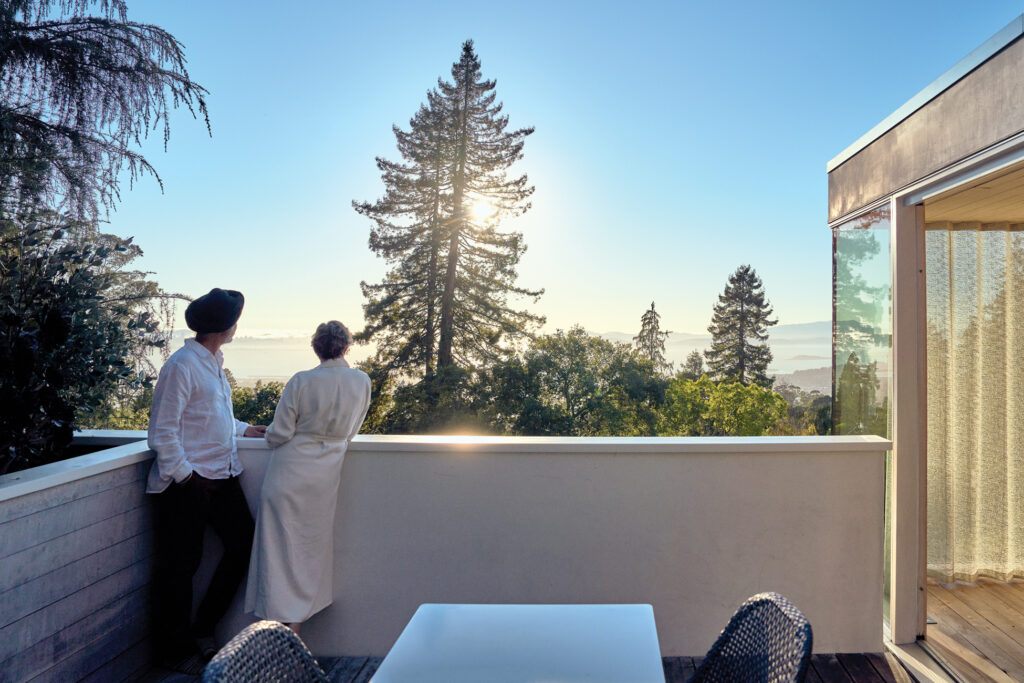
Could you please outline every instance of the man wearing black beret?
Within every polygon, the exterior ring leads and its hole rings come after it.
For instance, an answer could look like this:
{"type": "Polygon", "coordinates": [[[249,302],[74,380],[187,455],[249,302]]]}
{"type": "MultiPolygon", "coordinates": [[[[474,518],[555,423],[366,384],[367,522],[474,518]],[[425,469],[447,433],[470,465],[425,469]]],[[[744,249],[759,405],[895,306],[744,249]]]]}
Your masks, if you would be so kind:
{"type": "Polygon", "coordinates": [[[216,288],[191,302],[185,313],[186,325],[197,333],[169,358],[161,370],[154,391],[147,442],[156,455],[147,483],[147,492],[156,494],[157,555],[154,582],[154,641],[158,664],[184,673],[198,674],[216,650],[213,638],[215,626],[223,616],[248,568],[254,524],[237,477],[242,471],[235,442],[237,436],[262,437],[267,428],[234,420],[230,389],[223,368],[222,346],[232,341],[244,303],[244,296],[238,291],[216,288]],[[202,557],[204,531],[208,525],[217,533],[224,545],[224,554],[199,605],[195,622],[191,624],[192,580],[202,557]]]}

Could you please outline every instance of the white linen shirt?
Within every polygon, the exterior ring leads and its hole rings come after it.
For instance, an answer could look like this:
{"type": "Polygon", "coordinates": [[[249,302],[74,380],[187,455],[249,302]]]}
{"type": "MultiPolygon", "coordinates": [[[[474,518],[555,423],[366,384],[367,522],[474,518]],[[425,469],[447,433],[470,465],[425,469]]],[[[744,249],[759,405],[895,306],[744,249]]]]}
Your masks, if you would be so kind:
{"type": "Polygon", "coordinates": [[[234,419],[229,385],[223,370],[223,356],[219,349],[215,355],[194,339],[188,339],[182,348],[172,354],[161,370],[154,392],[148,432],[148,445],[157,455],[148,477],[147,493],[161,493],[173,482],[183,482],[193,471],[207,479],[223,479],[239,474],[242,470],[234,438],[244,435],[248,423],[234,419]]]}

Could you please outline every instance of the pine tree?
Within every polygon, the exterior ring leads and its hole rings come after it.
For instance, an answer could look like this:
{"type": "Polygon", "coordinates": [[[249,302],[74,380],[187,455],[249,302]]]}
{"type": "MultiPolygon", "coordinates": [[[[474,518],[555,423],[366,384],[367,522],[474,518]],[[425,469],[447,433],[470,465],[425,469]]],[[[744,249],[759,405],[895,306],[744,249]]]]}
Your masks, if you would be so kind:
{"type": "Polygon", "coordinates": [[[386,190],[385,196],[373,204],[353,202],[354,209],[374,221],[369,240],[370,249],[390,263],[391,267],[383,282],[376,284],[360,283],[367,301],[364,305],[365,328],[355,336],[358,341],[376,340],[380,367],[389,374],[394,371],[411,376],[432,376],[436,366],[435,354],[440,294],[440,265],[444,256],[446,217],[451,207],[450,148],[444,102],[435,92],[430,92],[427,101],[411,120],[408,133],[394,126],[398,149],[405,163],[394,163],[381,158],[376,159],[386,190]]]}
{"type": "Polygon", "coordinates": [[[461,59],[452,66],[452,82],[438,81],[438,88],[450,114],[452,212],[447,226],[447,246],[443,288],[440,303],[440,321],[437,363],[440,370],[457,364],[470,365],[477,360],[491,360],[500,356],[499,341],[527,337],[532,329],[544,323],[544,318],[526,311],[513,310],[508,304],[509,295],[527,296],[536,301],[544,292],[515,286],[517,263],[526,249],[521,233],[498,231],[501,218],[520,215],[530,208],[528,200],[534,191],[525,174],[511,179],[504,173],[521,158],[525,138],[535,130],[531,127],[507,132],[508,116],[501,114],[503,104],[495,104],[495,81],[482,80],[481,65],[470,40],[463,43],[461,59]]]}
{"type": "Polygon", "coordinates": [[[641,329],[638,335],[633,338],[635,347],[642,357],[651,360],[657,372],[664,374],[672,374],[672,364],[666,362],[664,355],[665,351],[665,342],[670,333],[668,330],[660,331],[660,316],[655,310],[655,304],[652,300],[651,308],[641,316],[641,329]]]}
{"type": "Polygon", "coordinates": [[[688,355],[684,364],[680,371],[680,375],[685,379],[695,380],[700,378],[704,373],[704,366],[703,357],[700,351],[694,350],[688,355]]]}
{"type": "MultiPolygon", "coordinates": [[[[446,378],[456,377],[458,365],[465,368],[502,357],[510,345],[501,343],[527,336],[544,318],[509,307],[508,300],[513,294],[536,298],[544,293],[515,286],[517,264],[526,247],[520,233],[498,231],[501,219],[525,213],[532,190],[525,175],[509,180],[505,171],[522,156],[523,141],[533,128],[506,132],[509,117],[501,115],[502,104],[495,104],[494,82],[481,80],[480,63],[469,40],[463,46],[460,61],[452,66],[452,83],[440,79],[406,129],[393,128],[402,162],[377,159],[386,194],[375,202],[353,202],[354,209],[374,221],[368,246],[389,263],[389,270],[382,283],[362,283],[366,328],[355,336],[360,341],[375,340],[378,350],[374,367],[385,376],[397,372],[411,379],[430,379],[443,370],[446,378]]],[[[444,389],[446,380],[426,389],[431,396],[444,389]]]]}
{"type": "Polygon", "coordinates": [[[773,311],[766,298],[761,280],[749,265],[741,265],[729,278],[723,294],[719,295],[718,302],[714,307],[712,322],[708,329],[712,336],[711,348],[704,353],[709,372],[715,381],[738,381],[745,385],[754,384],[770,388],[774,380],[765,374],[773,357],[767,343],[768,335],[767,328],[779,322],[770,318],[773,311]]]}

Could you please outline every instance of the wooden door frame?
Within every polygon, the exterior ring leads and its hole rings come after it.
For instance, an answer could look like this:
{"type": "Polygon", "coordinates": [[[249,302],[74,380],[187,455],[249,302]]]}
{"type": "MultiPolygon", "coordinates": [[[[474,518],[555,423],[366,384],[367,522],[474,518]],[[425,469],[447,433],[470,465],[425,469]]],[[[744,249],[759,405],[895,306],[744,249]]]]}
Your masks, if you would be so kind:
{"type": "Polygon", "coordinates": [[[927,415],[925,263],[924,258],[924,205],[907,205],[900,196],[890,200],[891,215],[892,335],[892,472],[891,533],[889,629],[891,639],[894,644],[912,643],[925,632],[926,587],[927,489],[927,415]]]}
{"type": "Polygon", "coordinates": [[[927,391],[925,245],[925,201],[938,194],[996,172],[1024,160],[1024,133],[1019,133],[901,190],[890,197],[891,225],[891,261],[893,345],[892,350],[892,406],[893,476],[892,480],[889,635],[895,645],[911,643],[926,633],[927,585],[927,391]]]}

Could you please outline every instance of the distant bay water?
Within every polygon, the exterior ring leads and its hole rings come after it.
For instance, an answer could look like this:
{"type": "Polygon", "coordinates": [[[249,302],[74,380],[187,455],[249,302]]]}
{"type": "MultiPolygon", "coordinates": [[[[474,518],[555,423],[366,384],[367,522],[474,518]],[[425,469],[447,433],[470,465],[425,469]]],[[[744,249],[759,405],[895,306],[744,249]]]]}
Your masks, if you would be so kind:
{"type": "MultiPolygon", "coordinates": [[[[225,366],[243,386],[250,386],[258,380],[269,381],[285,381],[297,372],[315,367],[319,362],[311,347],[311,332],[303,330],[246,330],[242,329],[230,344],[223,346],[225,366]]],[[[373,352],[373,347],[354,345],[347,357],[353,364],[369,357],[373,352]]],[[[170,345],[171,352],[181,348],[187,338],[194,336],[190,330],[174,330],[170,345]]],[[[154,360],[159,367],[161,360],[154,360]]]]}
{"type": "MultiPolygon", "coordinates": [[[[318,363],[310,345],[310,332],[302,330],[247,330],[243,329],[231,344],[224,347],[225,365],[242,385],[252,385],[258,380],[283,381],[299,371],[315,367],[318,363]]],[[[827,391],[831,381],[831,321],[820,321],[811,323],[778,325],[770,329],[769,344],[774,357],[769,373],[779,375],[780,380],[795,384],[806,390],[827,391]]],[[[702,352],[710,346],[710,334],[672,332],[666,343],[666,358],[678,368],[693,350],[702,352]]],[[[374,350],[372,346],[354,345],[347,358],[354,363],[370,357],[374,350]]],[[[631,344],[635,333],[600,332],[599,335],[612,341],[631,344]]],[[[176,330],[171,340],[171,351],[177,350],[192,333],[187,330],[176,330]]]]}

